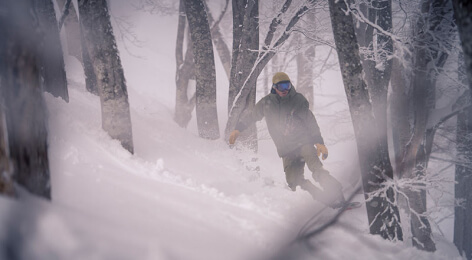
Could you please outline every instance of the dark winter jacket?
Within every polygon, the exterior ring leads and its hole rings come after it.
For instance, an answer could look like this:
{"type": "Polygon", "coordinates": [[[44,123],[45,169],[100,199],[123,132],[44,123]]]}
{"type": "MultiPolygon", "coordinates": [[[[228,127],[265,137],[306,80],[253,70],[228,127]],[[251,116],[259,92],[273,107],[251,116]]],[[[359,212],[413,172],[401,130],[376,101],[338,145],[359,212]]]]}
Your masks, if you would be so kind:
{"type": "Polygon", "coordinates": [[[308,144],[313,145],[316,143],[324,144],[317,122],[313,114],[309,109],[309,104],[306,98],[292,87],[287,96],[281,98],[272,88],[272,92],[260,100],[256,105],[253,111],[239,121],[235,129],[241,131],[245,130],[248,126],[265,117],[267,124],[269,133],[273,140],[277,148],[278,156],[284,157],[303,145],[308,144]]]}

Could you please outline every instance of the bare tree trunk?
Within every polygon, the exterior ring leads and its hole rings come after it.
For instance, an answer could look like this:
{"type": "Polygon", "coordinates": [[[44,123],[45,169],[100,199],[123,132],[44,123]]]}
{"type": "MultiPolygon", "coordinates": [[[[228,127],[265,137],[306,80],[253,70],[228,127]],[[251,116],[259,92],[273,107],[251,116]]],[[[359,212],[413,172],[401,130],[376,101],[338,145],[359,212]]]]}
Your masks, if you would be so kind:
{"type": "Polygon", "coordinates": [[[455,206],[454,225],[454,243],[457,247],[460,253],[468,259],[472,259],[472,226],[469,224],[472,223],[472,164],[471,166],[472,158],[472,142],[471,138],[472,134],[472,109],[470,108],[458,115],[457,142],[458,146],[457,149],[458,153],[457,155],[459,163],[456,164],[455,181],[455,197],[459,204],[455,206]]]}
{"type": "MultiPolygon", "coordinates": [[[[12,175],[13,175],[13,171],[12,164],[10,157],[10,152],[8,138],[8,133],[6,120],[6,116],[3,107],[5,107],[5,101],[1,97],[0,106],[0,194],[4,194],[4,195],[13,197],[15,194],[12,175]]],[[[0,74],[0,80],[2,77],[0,74]]],[[[0,84],[0,90],[2,87],[0,84]]]]}
{"type": "MultiPolygon", "coordinates": [[[[379,128],[379,132],[386,143],[387,137],[387,96],[393,61],[390,58],[393,52],[393,45],[391,37],[384,34],[375,29],[371,25],[366,25],[364,36],[364,47],[368,48],[370,54],[368,58],[361,54],[363,67],[366,75],[366,79],[369,90],[371,96],[374,113],[379,128]]],[[[381,29],[387,32],[392,32],[392,11],[391,0],[388,1],[376,0],[371,2],[372,8],[366,8],[366,15],[371,23],[378,25],[381,29]]]]}
{"type": "Polygon", "coordinates": [[[94,68],[91,57],[90,56],[91,50],[88,50],[88,45],[85,38],[85,32],[81,20],[79,24],[81,33],[80,35],[80,39],[82,52],[82,58],[83,66],[85,77],[86,89],[91,93],[98,96],[100,95],[99,92],[97,79],[97,75],[95,73],[94,68]]]}
{"type": "Polygon", "coordinates": [[[32,193],[50,199],[51,197],[50,175],[49,168],[47,142],[47,121],[46,108],[40,85],[40,76],[38,66],[38,55],[37,42],[43,35],[39,36],[40,29],[32,1],[1,1],[0,6],[0,33],[1,37],[0,42],[0,88],[6,120],[10,158],[12,163],[14,179],[32,193]]]}
{"type": "Polygon", "coordinates": [[[79,11],[83,32],[84,41],[87,53],[90,58],[96,78],[100,96],[102,115],[102,128],[113,138],[119,140],[125,149],[132,153],[134,152],[131,121],[127,89],[123,70],[111,24],[106,0],[79,0],[79,11]]]}
{"type": "Polygon", "coordinates": [[[472,2],[468,0],[452,0],[454,10],[454,14],[459,33],[464,54],[465,64],[468,81],[469,89],[471,90],[470,93],[472,96],[472,33],[471,35],[472,27],[472,2]]]}
{"type": "Polygon", "coordinates": [[[366,84],[362,76],[363,71],[360,62],[359,48],[356,40],[353,21],[351,15],[346,15],[344,11],[347,7],[345,1],[329,0],[329,4],[334,36],[347,97],[351,113],[358,150],[364,189],[366,199],[370,198],[366,205],[370,230],[371,234],[378,234],[387,239],[396,240],[402,240],[402,232],[399,213],[395,201],[395,197],[392,187],[383,187],[386,181],[393,178],[393,170],[389,160],[387,144],[381,138],[377,130],[377,123],[374,117],[366,84]],[[386,193],[379,195],[368,195],[381,189],[386,188],[386,193]]]}
{"type": "Polygon", "coordinates": [[[208,20],[204,5],[202,0],[184,0],[185,6],[193,47],[195,63],[196,87],[196,110],[197,124],[200,137],[213,140],[220,138],[216,100],[216,76],[214,58],[213,48],[208,20]]]}
{"type": "MultiPolygon", "coordinates": [[[[243,49],[241,44],[247,43],[243,41],[244,34],[243,30],[245,25],[244,22],[246,19],[250,19],[250,17],[246,17],[246,12],[248,16],[251,10],[247,11],[248,5],[248,0],[238,1],[234,0],[232,1],[233,17],[233,47],[232,51],[231,74],[229,90],[228,107],[228,112],[229,112],[238,93],[241,87],[240,83],[242,75],[241,77],[242,72],[239,64],[242,62],[240,56],[243,51],[248,51],[247,49],[243,49]]],[[[244,40],[246,40],[251,36],[246,36],[244,40]]],[[[254,6],[253,0],[251,0],[252,6],[254,6]]],[[[246,29],[246,33],[250,30],[246,29]]],[[[247,21],[246,24],[250,24],[247,21]]]]}
{"type": "MultiPolygon", "coordinates": [[[[249,0],[241,1],[233,0],[233,46],[232,63],[230,83],[228,103],[228,113],[234,104],[236,98],[252,70],[258,56],[259,42],[259,23],[258,19],[259,13],[259,0],[249,0]]],[[[257,130],[254,124],[241,134],[240,140],[244,146],[254,151],[258,151],[257,134],[257,130]]],[[[253,81],[248,87],[250,90],[247,96],[240,98],[245,99],[246,104],[241,114],[241,116],[251,112],[255,105],[256,93],[256,81],[253,81]]]]}
{"type": "MultiPolygon", "coordinates": [[[[69,12],[64,21],[64,27],[66,35],[67,45],[67,50],[68,54],[78,59],[82,64],[83,62],[82,56],[81,37],[80,26],[76,10],[72,4],[67,11],[69,12]]],[[[64,10],[64,7],[66,3],[66,0],[56,0],[60,9],[60,10],[64,10]]]]}
{"type": "MultiPolygon", "coordinates": [[[[472,178],[472,108],[469,107],[459,114],[457,118],[457,136],[456,140],[457,146],[457,160],[455,172],[455,196],[456,202],[454,218],[454,235],[453,240],[460,253],[468,259],[472,259],[472,225],[469,224],[472,223],[472,178]]],[[[459,59],[459,80],[466,85],[468,83],[466,70],[464,62],[464,58],[462,55],[459,59]]]]}
{"type": "Polygon", "coordinates": [[[41,46],[41,50],[39,54],[39,60],[41,76],[43,77],[43,89],[56,97],[60,97],[67,102],[69,101],[64,60],[55,11],[52,0],[34,0],[34,6],[37,14],[39,25],[44,34],[44,36],[40,42],[41,46]]]}
{"type": "MultiPolygon", "coordinates": [[[[468,260],[472,259],[472,229],[470,224],[472,221],[472,165],[471,166],[472,158],[472,110],[470,107],[458,116],[457,143],[460,144],[457,150],[458,161],[464,162],[456,166],[456,182],[455,193],[456,199],[463,200],[463,205],[455,206],[454,231],[454,242],[460,253],[465,255],[468,260]]],[[[464,54],[465,65],[460,64],[459,68],[467,75],[470,95],[472,96],[472,36],[470,32],[472,31],[472,2],[465,0],[453,0],[454,13],[461,41],[464,54]]],[[[467,81],[463,78],[463,82],[467,81]]]]}
{"type": "Polygon", "coordinates": [[[180,5],[176,49],[176,99],[174,120],[180,127],[187,127],[188,124],[192,117],[192,112],[195,107],[195,97],[189,99],[188,94],[189,83],[190,79],[195,77],[195,67],[192,43],[191,44],[190,36],[187,37],[187,49],[184,57],[183,53],[185,36],[186,19],[184,0],[180,0],[180,5]]]}
{"type": "MultiPolygon", "coordinates": [[[[376,63],[374,56],[374,27],[370,25],[364,21],[354,20],[358,24],[355,28],[357,38],[360,49],[364,47],[365,51],[360,53],[361,61],[363,69],[365,73],[365,77],[364,78],[369,89],[375,85],[374,80],[375,63],[376,63]]],[[[376,24],[376,16],[377,10],[366,5],[368,4],[362,0],[360,0],[358,13],[359,11],[370,22],[376,24]]]]}

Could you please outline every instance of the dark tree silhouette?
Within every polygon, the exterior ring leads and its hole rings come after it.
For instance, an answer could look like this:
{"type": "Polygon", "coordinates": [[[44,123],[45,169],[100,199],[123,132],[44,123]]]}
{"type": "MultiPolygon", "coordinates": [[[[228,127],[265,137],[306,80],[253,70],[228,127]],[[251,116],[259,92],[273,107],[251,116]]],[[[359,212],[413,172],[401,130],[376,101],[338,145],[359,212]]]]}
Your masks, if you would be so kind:
{"type": "Polygon", "coordinates": [[[0,88],[2,100],[2,105],[4,109],[9,151],[2,155],[9,155],[12,165],[14,180],[34,194],[50,199],[51,192],[48,153],[47,138],[47,122],[46,109],[40,84],[40,72],[38,66],[39,52],[37,42],[43,37],[34,8],[31,1],[1,1],[0,6],[0,35],[3,35],[0,39],[0,88]]]}

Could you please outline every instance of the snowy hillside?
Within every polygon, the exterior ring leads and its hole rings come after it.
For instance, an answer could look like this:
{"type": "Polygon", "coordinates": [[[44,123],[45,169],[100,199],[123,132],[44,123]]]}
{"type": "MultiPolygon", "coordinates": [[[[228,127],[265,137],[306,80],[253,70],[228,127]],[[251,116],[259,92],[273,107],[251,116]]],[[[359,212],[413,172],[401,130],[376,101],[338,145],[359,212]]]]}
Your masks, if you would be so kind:
{"type": "MultiPolygon", "coordinates": [[[[324,207],[303,191],[291,192],[285,185],[280,161],[275,154],[267,152],[260,156],[261,174],[246,170],[238,158],[244,159],[243,152],[229,149],[223,141],[208,141],[200,139],[193,133],[180,128],[173,123],[170,109],[150,98],[131,92],[134,103],[132,114],[136,155],[130,155],[116,140],[111,140],[101,128],[99,98],[86,92],[82,83],[70,82],[70,104],[46,95],[50,116],[50,151],[53,194],[51,203],[24,195],[19,202],[2,198],[1,202],[4,240],[8,241],[20,259],[247,259],[273,253],[292,240],[305,222],[324,207]]],[[[328,230],[315,240],[315,252],[322,259],[336,259],[348,257],[354,259],[443,259],[454,249],[450,244],[440,247],[435,255],[418,251],[402,243],[395,244],[367,234],[365,208],[350,210],[341,217],[340,225],[328,230]]],[[[326,209],[320,219],[320,224],[334,214],[334,210],[326,209]]],[[[262,150],[271,151],[271,140],[262,141],[262,150]]]]}
{"type": "MultiPolygon", "coordinates": [[[[49,115],[49,151],[52,185],[52,201],[48,202],[31,196],[23,192],[19,201],[0,197],[0,239],[4,245],[0,252],[0,259],[163,259],[208,259],[267,259],[275,255],[296,237],[300,229],[311,217],[323,211],[317,219],[317,226],[329,221],[336,212],[313,200],[309,194],[299,189],[293,193],[286,185],[281,161],[271,140],[266,138],[260,142],[259,173],[245,168],[252,155],[236,148],[230,149],[223,140],[209,141],[198,138],[193,120],[187,130],[179,127],[173,122],[174,74],[173,48],[176,18],[141,14],[134,19],[137,36],[144,41],[142,46],[129,52],[118,37],[123,65],[128,84],[135,149],[134,156],[122,148],[118,141],[111,139],[101,128],[100,99],[85,90],[83,73],[76,60],[70,56],[66,58],[69,87],[70,103],[45,94],[49,115]],[[164,41],[148,36],[151,29],[168,40],[164,41]]],[[[335,225],[313,239],[313,247],[311,252],[305,247],[297,246],[300,258],[291,255],[291,259],[309,259],[310,254],[322,259],[461,259],[453,244],[437,236],[438,251],[433,254],[413,249],[410,241],[393,243],[368,234],[367,218],[365,207],[346,212],[335,225]]],[[[355,145],[353,139],[329,144],[342,128],[345,133],[353,130],[338,126],[334,132],[329,117],[321,117],[319,121],[331,152],[325,166],[344,185],[347,196],[360,181],[355,166],[355,145]]],[[[219,72],[219,112],[221,132],[225,123],[227,86],[224,77],[219,72]]],[[[325,91],[325,95],[343,93],[342,85],[325,91]]],[[[362,201],[364,196],[357,194],[355,200],[362,201]]],[[[328,101],[320,97],[318,105],[328,101]]],[[[340,84],[339,79],[334,79],[334,84],[340,84]]]]}

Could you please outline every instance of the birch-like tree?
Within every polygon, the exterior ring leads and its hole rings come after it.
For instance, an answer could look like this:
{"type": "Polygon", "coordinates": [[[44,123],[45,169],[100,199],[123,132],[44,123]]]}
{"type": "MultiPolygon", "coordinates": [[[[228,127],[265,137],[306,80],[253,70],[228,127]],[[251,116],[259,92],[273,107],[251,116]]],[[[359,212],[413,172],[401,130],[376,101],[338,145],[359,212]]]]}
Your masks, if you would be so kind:
{"type": "Polygon", "coordinates": [[[83,49],[90,59],[96,79],[101,103],[102,127],[111,137],[120,141],[124,148],[133,153],[134,149],[132,135],[132,129],[127,89],[122,66],[113,32],[106,0],[78,0],[79,12],[83,35],[83,49]]]}

